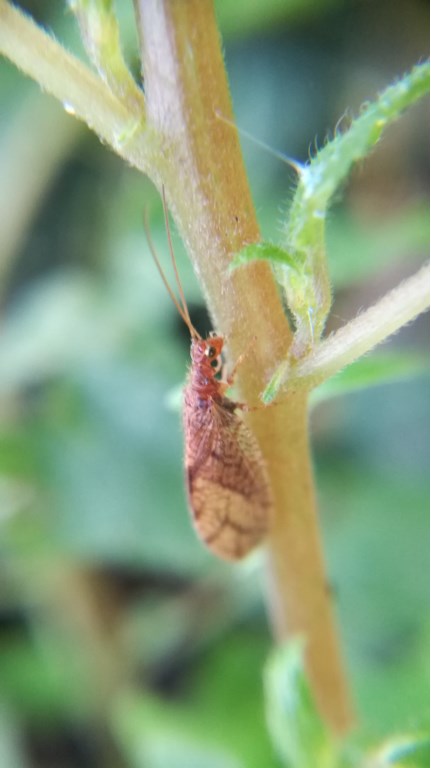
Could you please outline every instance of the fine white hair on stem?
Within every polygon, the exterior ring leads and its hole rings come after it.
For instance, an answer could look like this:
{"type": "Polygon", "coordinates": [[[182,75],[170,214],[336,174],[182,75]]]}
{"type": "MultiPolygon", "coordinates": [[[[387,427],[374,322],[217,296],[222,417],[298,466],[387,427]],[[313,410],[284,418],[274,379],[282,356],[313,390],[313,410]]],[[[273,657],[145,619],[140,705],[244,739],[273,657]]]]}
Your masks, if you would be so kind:
{"type": "Polygon", "coordinates": [[[360,314],[350,322],[325,340],[315,349],[314,353],[299,363],[292,372],[291,385],[295,382],[315,386],[353,362],[428,309],[430,302],[429,284],[430,280],[430,267],[428,263],[416,273],[388,293],[374,305],[360,314]]]}

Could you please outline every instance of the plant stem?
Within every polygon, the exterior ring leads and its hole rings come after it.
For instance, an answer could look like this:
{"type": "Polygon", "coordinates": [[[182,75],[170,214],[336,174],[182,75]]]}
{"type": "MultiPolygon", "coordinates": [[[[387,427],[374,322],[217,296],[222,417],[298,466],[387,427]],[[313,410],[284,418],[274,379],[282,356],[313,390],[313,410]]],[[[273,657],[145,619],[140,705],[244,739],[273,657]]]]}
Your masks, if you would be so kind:
{"type": "MultiPolygon", "coordinates": [[[[255,335],[254,356],[246,358],[238,374],[238,383],[247,402],[255,402],[277,360],[284,356],[292,338],[267,264],[256,263],[248,268],[227,273],[231,256],[246,244],[259,240],[259,231],[244,170],[236,132],[216,118],[217,112],[232,120],[231,106],[211,0],[135,0],[141,41],[148,125],[164,136],[164,155],[155,158],[151,174],[158,184],[164,183],[169,204],[204,288],[215,325],[227,338],[232,359],[236,359],[255,335]]],[[[271,603],[277,635],[280,640],[300,632],[307,638],[307,669],[321,712],[334,729],[341,732],[351,724],[351,710],[334,628],[332,610],[327,588],[315,507],[308,440],[306,395],[294,393],[283,406],[250,414],[249,419],[261,446],[271,479],[275,501],[275,512],[268,544],[271,578],[271,603]]]]}
{"type": "Polygon", "coordinates": [[[375,304],[321,343],[313,354],[299,362],[297,366],[291,369],[290,385],[305,385],[309,390],[335,374],[383,341],[430,306],[430,269],[429,264],[424,266],[414,275],[404,281],[375,304]]]}
{"type": "MultiPolygon", "coordinates": [[[[276,636],[280,641],[297,634],[302,634],[305,640],[307,671],[320,711],[337,732],[342,733],[352,725],[353,715],[342,664],[330,593],[326,576],[321,537],[318,522],[308,434],[308,396],[297,393],[292,396],[286,413],[277,425],[281,432],[276,434],[275,454],[269,451],[272,484],[276,497],[276,517],[270,534],[269,551],[269,575],[271,608],[276,636]]],[[[269,432],[270,439],[275,436],[269,432]]]]}
{"type": "Polygon", "coordinates": [[[0,53],[7,57],[26,74],[32,77],[45,91],[59,99],[68,112],[84,122],[104,141],[129,162],[142,170],[147,171],[147,154],[152,141],[143,129],[142,115],[140,111],[133,112],[115,96],[106,84],[85,65],[66,50],[22,12],[4,1],[0,0],[0,53]]]}
{"type": "MultiPolygon", "coordinates": [[[[141,40],[148,122],[118,99],[100,79],[14,7],[0,0],[0,51],[49,92],[66,104],[120,155],[147,173],[159,187],[164,183],[168,201],[203,286],[216,327],[228,338],[230,356],[235,360],[255,336],[254,355],[247,357],[238,374],[238,383],[246,401],[255,404],[277,361],[283,359],[293,340],[268,265],[259,262],[230,275],[227,268],[233,254],[260,238],[236,132],[216,117],[218,113],[232,120],[231,105],[211,0],[135,0],[141,40]]],[[[268,544],[271,579],[271,605],[278,639],[300,633],[307,638],[307,670],[322,714],[335,730],[342,732],[351,722],[349,698],[340,660],[324,568],[315,507],[308,441],[306,394],[293,392],[283,406],[248,414],[268,467],[275,500],[275,512],[268,544]]]]}

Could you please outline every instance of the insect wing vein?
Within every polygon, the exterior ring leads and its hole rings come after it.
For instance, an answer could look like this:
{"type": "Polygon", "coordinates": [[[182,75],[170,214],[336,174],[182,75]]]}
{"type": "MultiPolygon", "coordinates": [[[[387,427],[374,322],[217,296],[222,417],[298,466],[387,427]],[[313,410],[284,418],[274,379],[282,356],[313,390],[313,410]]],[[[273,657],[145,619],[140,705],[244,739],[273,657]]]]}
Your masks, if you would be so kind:
{"type": "Polygon", "coordinates": [[[192,409],[185,418],[186,436],[186,461],[189,499],[195,526],[200,537],[216,554],[226,559],[237,559],[243,556],[261,541],[266,532],[271,504],[266,473],[256,440],[241,418],[233,412],[231,403],[227,406],[213,402],[204,409],[192,409]]]}

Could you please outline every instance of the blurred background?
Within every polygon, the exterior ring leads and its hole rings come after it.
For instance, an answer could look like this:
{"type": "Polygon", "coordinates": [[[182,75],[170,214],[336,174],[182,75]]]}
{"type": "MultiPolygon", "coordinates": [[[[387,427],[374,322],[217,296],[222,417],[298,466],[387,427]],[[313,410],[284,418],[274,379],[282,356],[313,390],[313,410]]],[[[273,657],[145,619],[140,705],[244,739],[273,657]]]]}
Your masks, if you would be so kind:
{"type": "MultiPolygon", "coordinates": [[[[182,481],[182,440],[177,398],[188,363],[188,333],[173,308],[148,253],[142,226],[142,209],[149,203],[154,240],[165,264],[167,252],[160,202],[150,182],[125,165],[81,124],[6,61],[0,60],[0,663],[0,765],[10,768],[249,768],[279,765],[265,728],[262,668],[272,646],[264,604],[264,564],[261,554],[234,568],[218,562],[203,550],[190,528],[182,481]]],[[[395,382],[316,401],[311,420],[316,477],[329,574],[363,736],[372,742],[389,733],[425,726],[427,714],[428,596],[428,443],[427,320],[422,316],[383,348],[401,363],[395,382]]],[[[429,7],[423,0],[255,0],[215,0],[238,125],[272,147],[302,161],[331,135],[340,116],[357,114],[362,104],[428,54],[429,7]]],[[[328,224],[328,248],[335,303],[328,330],[338,327],[419,267],[428,251],[428,105],[420,102],[388,130],[368,161],[361,163],[331,209],[328,224]]],[[[244,138],[244,155],[264,237],[277,241],[279,224],[291,198],[294,180],[289,167],[244,138]]],[[[20,4],[78,56],[85,58],[72,15],[55,0],[37,0],[20,4]]],[[[211,327],[190,265],[175,237],[180,271],[194,322],[203,333],[211,327]]],[[[117,3],[127,59],[138,78],[139,64],[132,4],[117,3]]]]}

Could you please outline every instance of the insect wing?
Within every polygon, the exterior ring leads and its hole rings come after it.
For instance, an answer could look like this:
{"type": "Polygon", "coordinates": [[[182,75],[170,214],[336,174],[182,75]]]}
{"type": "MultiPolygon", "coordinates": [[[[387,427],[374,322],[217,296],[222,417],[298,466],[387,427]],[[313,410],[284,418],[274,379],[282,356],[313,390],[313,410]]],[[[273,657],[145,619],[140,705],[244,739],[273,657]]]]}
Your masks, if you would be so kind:
{"type": "Polygon", "coordinates": [[[185,412],[186,472],[189,501],[195,527],[199,536],[210,550],[223,559],[236,560],[243,557],[261,542],[267,531],[272,504],[266,471],[257,441],[241,418],[234,413],[234,407],[231,401],[225,400],[219,404],[210,400],[204,405],[186,403],[185,412]]]}

